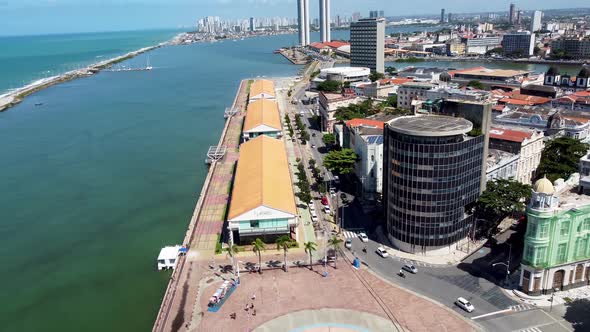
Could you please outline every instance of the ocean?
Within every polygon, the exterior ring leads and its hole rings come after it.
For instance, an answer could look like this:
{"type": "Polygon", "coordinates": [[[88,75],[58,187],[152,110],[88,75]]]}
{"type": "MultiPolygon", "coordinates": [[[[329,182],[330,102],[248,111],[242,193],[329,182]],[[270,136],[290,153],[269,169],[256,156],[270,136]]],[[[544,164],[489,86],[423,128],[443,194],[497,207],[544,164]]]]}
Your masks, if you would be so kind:
{"type": "MultiPolygon", "coordinates": [[[[207,171],[204,161],[207,148],[217,143],[224,122],[223,112],[232,102],[241,79],[260,76],[294,76],[300,69],[272,51],[280,47],[296,44],[298,37],[294,34],[161,48],[129,60],[127,64],[145,64],[149,60],[154,69],[149,72],[106,72],[51,87],[26,98],[22,103],[0,114],[0,160],[1,178],[0,257],[4,257],[0,283],[4,286],[0,296],[0,330],[13,331],[146,331],[151,329],[170,273],[155,271],[155,259],[162,246],[181,243],[207,171]]],[[[17,87],[39,78],[48,69],[54,74],[165,40],[174,35],[171,31],[113,33],[0,38],[0,90],[17,87]]],[[[334,38],[347,38],[347,31],[334,31],[334,38]]],[[[479,65],[451,63],[453,67],[479,65]]],[[[420,65],[448,65],[444,63],[421,63],[420,65]]]]}

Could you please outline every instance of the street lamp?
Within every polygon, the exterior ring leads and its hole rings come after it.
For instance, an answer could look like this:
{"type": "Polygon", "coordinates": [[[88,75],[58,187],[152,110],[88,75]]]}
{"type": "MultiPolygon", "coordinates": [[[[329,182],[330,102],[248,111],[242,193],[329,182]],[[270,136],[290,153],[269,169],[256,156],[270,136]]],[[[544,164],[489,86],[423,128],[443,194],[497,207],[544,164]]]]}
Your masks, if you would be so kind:
{"type": "Polygon", "coordinates": [[[506,272],[505,285],[508,286],[508,280],[510,272],[509,267],[510,267],[511,251],[511,244],[507,244],[509,245],[509,253],[507,263],[501,262],[496,263],[492,264],[492,268],[493,267],[497,265],[502,265],[506,266],[506,272]]]}

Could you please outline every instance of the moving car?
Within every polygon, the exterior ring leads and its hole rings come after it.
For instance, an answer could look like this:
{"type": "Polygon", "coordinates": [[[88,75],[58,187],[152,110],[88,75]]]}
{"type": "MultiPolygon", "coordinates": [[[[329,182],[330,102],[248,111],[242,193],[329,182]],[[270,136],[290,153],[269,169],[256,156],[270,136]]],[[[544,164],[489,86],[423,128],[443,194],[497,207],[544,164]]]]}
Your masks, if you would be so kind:
{"type": "Polygon", "coordinates": [[[345,248],[350,249],[352,248],[352,239],[349,238],[345,240],[345,248]]]}
{"type": "Polygon", "coordinates": [[[364,242],[368,242],[369,240],[366,234],[367,233],[361,232],[358,236],[361,241],[364,242]]]}
{"type": "Polygon", "coordinates": [[[459,297],[455,302],[456,305],[466,311],[470,313],[473,311],[474,311],[474,307],[469,301],[462,297],[459,297]]]}
{"type": "Polygon", "coordinates": [[[321,198],[321,203],[324,205],[329,205],[329,203],[327,197],[323,196],[321,198]]]}
{"type": "Polygon", "coordinates": [[[414,265],[410,264],[405,264],[403,267],[403,269],[413,274],[415,274],[419,271],[418,270],[414,265]]]}
{"type": "Polygon", "coordinates": [[[383,258],[385,258],[389,256],[389,255],[385,248],[381,247],[378,247],[376,251],[378,255],[382,257],[383,258]]]}

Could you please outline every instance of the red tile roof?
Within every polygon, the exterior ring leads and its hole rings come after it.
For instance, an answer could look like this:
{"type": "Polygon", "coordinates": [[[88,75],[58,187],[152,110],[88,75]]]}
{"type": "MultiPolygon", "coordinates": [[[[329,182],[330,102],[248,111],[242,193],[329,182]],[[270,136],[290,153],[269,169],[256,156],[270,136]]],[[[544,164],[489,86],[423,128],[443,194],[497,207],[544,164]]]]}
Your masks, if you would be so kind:
{"type": "Polygon", "coordinates": [[[374,127],[382,129],[384,128],[384,122],[375,120],[365,119],[360,119],[356,118],[351,120],[346,121],[346,123],[347,127],[351,128],[355,127],[364,126],[374,127]]]}
{"type": "Polygon", "coordinates": [[[400,85],[405,83],[412,82],[413,82],[413,79],[409,78],[392,78],[388,79],[384,79],[378,81],[381,85],[388,84],[400,85]]]}
{"type": "Polygon", "coordinates": [[[471,68],[459,69],[457,70],[449,71],[449,73],[453,78],[456,73],[471,72],[469,71],[482,70],[486,68],[484,67],[475,67],[471,68]]]}
{"type": "Polygon", "coordinates": [[[510,141],[515,142],[522,142],[526,139],[530,139],[532,136],[532,132],[521,131],[509,129],[499,128],[493,128],[493,126],[490,130],[490,138],[510,141]]]}
{"type": "Polygon", "coordinates": [[[347,45],[351,45],[347,42],[341,41],[333,41],[329,42],[324,43],[324,45],[335,49],[336,49],[343,46],[347,45]]]}

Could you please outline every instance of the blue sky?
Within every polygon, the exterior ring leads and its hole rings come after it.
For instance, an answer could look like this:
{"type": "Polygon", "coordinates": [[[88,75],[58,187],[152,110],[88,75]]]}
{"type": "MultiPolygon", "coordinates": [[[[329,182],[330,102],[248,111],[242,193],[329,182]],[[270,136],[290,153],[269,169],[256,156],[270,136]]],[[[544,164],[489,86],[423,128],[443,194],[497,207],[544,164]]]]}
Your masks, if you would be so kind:
{"type": "MultiPolygon", "coordinates": [[[[0,0],[0,35],[37,34],[71,32],[104,31],[155,28],[169,28],[192,25],[199,17],[211,15],[234,18],[254,16],[296,16],[296,0],[0,0]]],[[[454,0],[450,1],[430,0],[416,0],[407,2],[391,0],[332,0],[332,15],[349,15],[356,10],[365,15],[372,9],[384,9],[387,15],[437,14],[443,6],[449,12],[475,12],[507,10],[510,2],[515,2],[519,8],[528,9],[590,7],[589,0],[569,0],[560,2],[545,0],[512,1],[508,0],[454,0]]],[[[316,13],[318,0],[309,0],[312,7],[312,13],[316,13]]]]}

